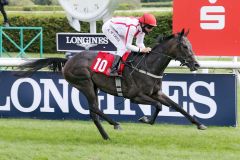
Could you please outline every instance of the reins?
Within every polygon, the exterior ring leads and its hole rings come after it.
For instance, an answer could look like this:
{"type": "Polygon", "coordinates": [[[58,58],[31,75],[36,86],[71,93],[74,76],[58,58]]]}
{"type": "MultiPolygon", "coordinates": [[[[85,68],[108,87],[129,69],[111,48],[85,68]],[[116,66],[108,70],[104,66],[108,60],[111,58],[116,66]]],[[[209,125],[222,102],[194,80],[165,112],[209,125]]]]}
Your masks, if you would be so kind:
{"type": "MultiPolygon", "coordinates": [[[[146,55],[146,54],[142,54],[141,58],[140,59],[136,65],[134,67],[131,62],[133,60],[130,60],[131,65],[128,65],[126,62],[125,65],[126,65],[133,69],[130,73],[131,76],[134,71],[138,71],[139,72],[147,75],[154,78],[160,79],[164,76],[160,75],[156,75],[144,70],[142,70],[138,68],[139,64],[143,61],[146,55]]],[[[171,59],[172,59],[174,58],[165,54],[160,54],[162,55],[167,57],[171,59]]],[[[149,51],[151,52],[147,54],[155,53],[153,54],[159,54],[159,52],[151,51],[149,51]]],[[[134,56],[136,57],[133,57],[134,60],[137,56],[134,56]]]]}
{"type": "Polygon", "coordinates": [[[130,73],[131,76],[133,72],[137,69],[139,68],[137,68],[138,66],[142,61],[145,57],[146,54],[143,54],[141,57],[140,61],[135,65],[137,66],[131,66],[133,69],[130,73]]]}
{"type": "MultiPolygon", "coordinates": [[[[145,70],[142,70],[138,68],[139,64],[143,61],[146,55],[146,54],[142,54],[139,61],[138,62],[134,67],[131,62],[135,60],[134,59],[138,56],[137,55],[133,57],[133,60],[127,61],[132,65],[130,65],[126,63],[124,64],[133,69],[130,73],[131,76],[135,70],[136,71],[137,71],[144,74],[154,78],[160,79],[164,76],[160,75],[156,75],[149,72],[145,70]]],[[[182,58],[177,57],[175,58],[166,54],[162,53],[161,54],[159,52],[151,51],[149,51],[151,52],[147,54],[158,54],[161,56],[164,56],[170,58],[170,59],[179,60],[181,62],[180,66],[183,66],[187,64],[186,62],[187,61],[182,58]],[[181,59],[183,60],[185,61],[181,61],[181,59]]]]}
{"type": "MultiPolygon", "coordinates": [[[[189,57],[180,57],[178,56],[174,57],[167,54],[163,52],[157,52],[152,50],[152,51],[148,52],[150,53],[142,54],[140,57],[140,59],[134,67],[132,63],[130,62],[135,61],[136,57],[138,57],[139,51],[135,56],[134,54],[132,60],[131,60],[127,62],[131,64],[130,65],[126,63],[125,64],[131,68],[133,69],[130,73],[131,76],[134,71],[137,71],[141,73],[145,74],[154,78],[162,78],[161,74],[159,77],[159,75],[155,75],[147,71],[143,70],[142,70],[138,68],[140,63],[142,63],[142,62],[145,58],[146,54],[158,54],[159,56],[163,56],[169,58],[171,60],[180,61],[180,66],[183,66],[188,64],[187,60],[185,60],[189,57]]],[[[181,42],[179,38],[178,45],[178,46],[181,45],[181,42]]],[[[147,65],[146,67],[148,68],[147,65]]]]}
{"type": "Polygon", "coordinates": [[[160,52],[150,51],[151,52],[147,54],[149,54],[153,53],[154,54],[161,54],[159,55],[167,57],[171,59],[176,59],[173,57],[163,53],[162,54],[158,53],[160,52]]]}

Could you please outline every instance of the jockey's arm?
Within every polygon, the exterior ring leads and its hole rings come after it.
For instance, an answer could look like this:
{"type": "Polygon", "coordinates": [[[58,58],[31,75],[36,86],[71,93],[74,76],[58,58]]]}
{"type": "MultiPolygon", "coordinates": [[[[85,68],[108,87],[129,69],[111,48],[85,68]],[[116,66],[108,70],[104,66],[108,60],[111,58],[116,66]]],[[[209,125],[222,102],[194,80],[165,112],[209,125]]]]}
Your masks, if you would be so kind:
{"type": "Polygon", "coordinates": [[[139,52],[148,53],[151,49],[147,47],[146,49],[144,45],[143,43],[144,36],[143,34],[143,37],[139,37],[139,39],[137,40],[140,46],[136,46],[132,44],[134,35],[136,32],[136,28],[134,27],[130,27],[128,34],[126,38],[126,49],[129,50],[136,52],[139,52]],[[142,40],[140,39],[142,38],[142,40]]]}
{"type": "Polygon", "coordinates": [[[136,37],[136,45],[140,48],[140,52],[144,53],[148,53],[152,50],[151,49],[150,47],[145,47],[144,42],[145,33],[139,33],[136,37]]]}
{"type": "Polygon", "coordinates": [[[134,35],[136,31],[136,28],[132,26],[129,28],[129,31],[127,35],[126,36],[126,49],[129,50],[136,52],[139,52],[140,50],[140,48],[132,44],[134,35]]]}
{"type": "Polygon", "coordinates": [[[140,52],[144,53],[148,53],[152,50],[151,49],[150,47],[145,47],[144,42],[145,33],[139,33],[136,38],[136,45],[140,48],[140,52]]]}
{"type": "Polygon", "coordinates": [[[142,49],[143,48],[145,48],[144,41],[145,33],[139,33],[136,37],[136,46],[137,46],[142,49]]]}

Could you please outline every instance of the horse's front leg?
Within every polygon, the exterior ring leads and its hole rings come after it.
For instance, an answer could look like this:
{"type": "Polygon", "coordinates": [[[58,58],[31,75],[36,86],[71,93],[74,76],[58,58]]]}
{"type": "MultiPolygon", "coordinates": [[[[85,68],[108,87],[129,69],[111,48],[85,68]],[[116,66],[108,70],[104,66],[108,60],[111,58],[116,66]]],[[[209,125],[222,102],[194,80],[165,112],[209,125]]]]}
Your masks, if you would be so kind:
{"type": "Polygon", "coordinates": [[[140,118],[139,119],[140,122],[149,124],[153,125],[155,122],[158,115],[158,114],[161,110],[157,108],[155,108],[155,112],[154,113],[151,117],[145,116],[144,116],[140,118]]]}
{"type": "Polygon", "coordinates": [[[203,130],[207,129],[207,127],[199,122],[192,116],[183,109],[183,108],[173,101],[161,91],[160,90],[157,94],[152,97],[153,99],[157,100],[164,105],[168,107],[170,107],[184,115],[189,121],[198,126],[197,127],[197,128],[203,130]]]}
{"type": "Polygon", "coordinates": [[[155,107],[155,111],[153,115],[151,117],[145,116],[144,116],[140,118],[139,119],[140,122],[149,124],[153,125],[154,124],[159,112],[162,110],[162,104],[150,97],[151,96],[145,95],[138,95],[138,96],[133,98],[132,100],[131,98],[131,102],[137,103],[140,104],[153,105],[155,107]]]}

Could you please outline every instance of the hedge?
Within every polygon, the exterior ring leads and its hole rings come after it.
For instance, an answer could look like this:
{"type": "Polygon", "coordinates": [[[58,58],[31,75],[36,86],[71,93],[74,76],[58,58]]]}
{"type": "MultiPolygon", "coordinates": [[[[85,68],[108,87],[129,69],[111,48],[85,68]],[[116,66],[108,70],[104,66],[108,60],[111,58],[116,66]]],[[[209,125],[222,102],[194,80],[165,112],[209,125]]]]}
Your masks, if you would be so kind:
{"type": "MultiPolygon", "coordinates": [[[[9,17],[11,26],[23,26],[27,27],[30,26],[35,27],[43,27],[43,45],[45,53],[56,53],[56,33],[61,32],[77,32],[70,27],[66,18],[64,14],[54,14],[48,15],[50,14],[37,15],[21,14],[19,15],[12,15],[9,17]]],[[[172,30],[172,13],[164,14],[154,13],[156,16],[158,22],[158,26],[154,28],[153,32],[146,36],[145,41],[146,46],[151,46],[154,44],[155,40],[158,35],[167,35],[171,34],[172,30]]],[[[8,40],[4,39],[4,48],[9,52],[16,52],[17,50],[8,40]]],[[[27,50],[27,52],[32,52],[34,53],[39,52],[39,41],[35,41],[27,50]]],[[[35,33],[29,30],[24,32],[24,41],[26,45],[33,37],[35,33]]],[[[19,44],[19,31],[10,31],[8,33],[13,40],[19,44]]],[[[81,22],[82,33],[89,33],[89,23],[81,22]]],[[[100,33],[101,31],[102,21],[97,21],[97,32],[100,33]]],[[[135,13],[135,17],[140,15],[143,13],[135,13]]]]}
{"type": "Polygon", "coordinates": [[[150,3],[141,3],[141,7],[143,8],[144,6],[144,8],[151,7],[157,8],[158,7],[172,7],[172,2],[152,2],[150,3]]]}

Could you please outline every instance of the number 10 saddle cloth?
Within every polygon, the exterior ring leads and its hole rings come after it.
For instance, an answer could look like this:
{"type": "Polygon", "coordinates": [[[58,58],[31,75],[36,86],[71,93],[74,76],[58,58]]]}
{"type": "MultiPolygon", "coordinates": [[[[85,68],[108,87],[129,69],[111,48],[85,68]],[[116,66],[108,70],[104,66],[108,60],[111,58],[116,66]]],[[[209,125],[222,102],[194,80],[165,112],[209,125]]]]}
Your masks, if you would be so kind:
{"type": "MultiPolygon", "coordinates": [[[[94,60],[91,66],[91,69],[93,72],[105,74],[105,75],[109,76],[110,74],[111,69],[113,61],[114,61],[114,57],[115,57],[114,55],[108,52],[100,51],[94,60]]],[[[119,75],[123,75],[122,74],[125,64],[123,63],[121,63],[126,61],[130,53],[128,52],[126,52],[123,56],[121,61],[122,61],[120,64],[119,62],[120,67],[119,65],[118,70],[119,75]]]]}

